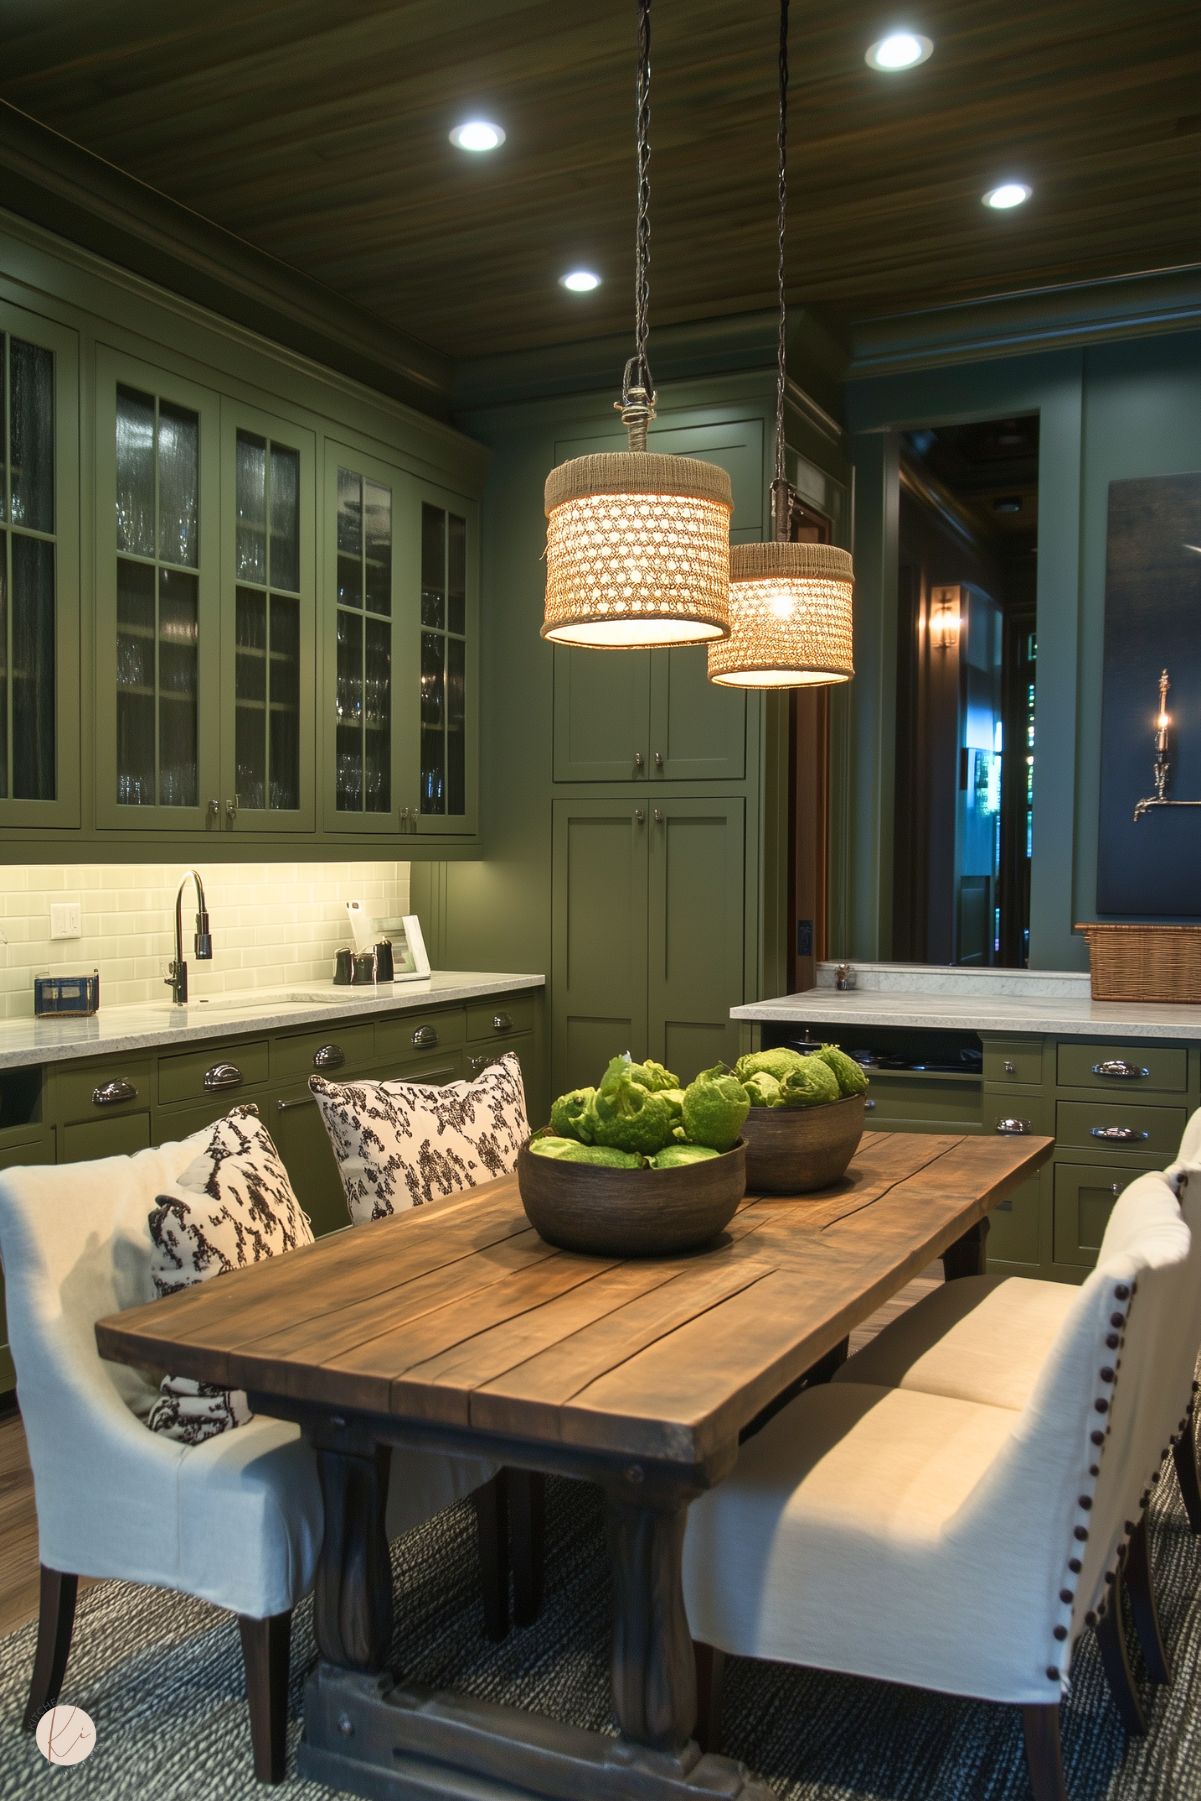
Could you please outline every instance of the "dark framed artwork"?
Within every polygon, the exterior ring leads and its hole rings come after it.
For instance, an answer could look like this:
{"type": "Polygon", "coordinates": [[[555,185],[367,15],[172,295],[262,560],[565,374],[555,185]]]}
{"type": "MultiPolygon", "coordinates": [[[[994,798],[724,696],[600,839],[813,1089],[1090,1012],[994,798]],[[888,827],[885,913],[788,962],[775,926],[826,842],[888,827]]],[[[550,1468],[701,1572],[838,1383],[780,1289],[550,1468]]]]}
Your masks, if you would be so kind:
{"type": "Polygon", "coordinates": [[[1201,806],[1153,808],[1134,821],[1135,804],[1155,794],[1156,735],[1161,671],[1169,671],[1166,798],[1201,801],[1201,473],[1114,481],[1109,487],[1097,890],[1098,914],[1172,920],[1201,917],[1201,806]]]}

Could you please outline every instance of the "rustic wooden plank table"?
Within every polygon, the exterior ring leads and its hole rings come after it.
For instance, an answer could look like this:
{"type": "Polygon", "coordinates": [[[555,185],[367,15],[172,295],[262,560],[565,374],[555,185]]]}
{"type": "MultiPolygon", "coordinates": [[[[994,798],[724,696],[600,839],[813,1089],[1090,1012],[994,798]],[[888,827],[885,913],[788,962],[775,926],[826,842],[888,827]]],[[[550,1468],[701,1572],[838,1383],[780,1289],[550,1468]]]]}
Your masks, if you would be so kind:
{"type": "Polygon", "coordinates": [[[734,1761],[697,1751],[693,1660],[681,1591],[681,1552],[688,1502],[731,1470],[743,1429],[820,1365],[837,1362],[849,1333],[936,1256],[951,1277],[982,1269],[988,1210],[1050,1155],[1051,1139],[867,1133],[846,1177],[827,1191],[798,1199],[748,1196],[715,1246],[685,1257],[625,1262],[557,1251],[531,1231],[513,1178],[360,1228],[96,1324],[103,1356],[249,1391],[254,1410],[299,1422],[316,1448],[327,1519],[314,1596],[319,1660],[307,1684],[302,1771],[367,1796],[432,1801],[562,1797],[566,1801],[682,1801],[689,1796],[766,1801],[765,1785],[734,1761]],[[506,1465],[597,1480],[606,1490],[616,1599],[611,1673],[619,1735],[616,1739],[452,1693],[429,1693],[387,1672],[393,1608],[384,1516],[391,1444],[489,1456],[506,1465]]]}

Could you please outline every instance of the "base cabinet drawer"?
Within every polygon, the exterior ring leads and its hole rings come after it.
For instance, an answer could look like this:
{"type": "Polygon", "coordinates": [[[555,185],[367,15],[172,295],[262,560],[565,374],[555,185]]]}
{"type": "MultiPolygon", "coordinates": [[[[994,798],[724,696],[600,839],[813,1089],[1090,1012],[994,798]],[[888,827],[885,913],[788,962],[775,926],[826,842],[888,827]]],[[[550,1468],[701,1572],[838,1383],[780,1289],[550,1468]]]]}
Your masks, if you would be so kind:
{"type": "Polygon", "coordinates": [[[528,995],[504,996],[491,1000],[468,1004],[466,1010],[466,1031],[468,1040],[482,1039],[533,1031],[538,1001],[532,993],[528,995]]]}
{"type": "Polygon", "coordinates": [[[406,1079],[421,1079],[410,1075],[407,1065],[437,1053],[439,1060],[444,1052],[456,1053],[465,1041],[465,1019],[462,1007],[422,1015],[407,1014],[375,1022],[374,1064],[385,1065],[389,1075],[403,1073],[406,1079]]]}
{"type": "Polygon", "coordinates": [[[532,1060],[534,1048],[534,1039],[532,1033],[518,1034],[512,1039],[482,1047],[468,1046],[464,1054],[465,1075],[468,1080],[474,1080],[488,1067],[510,1053],[516,1055],[521,1066],[524,1081],[528,1083],[533,1074],[532,1060]]]}
{"type": "Polygon", "coordinates": [[[1114,1095],[1119,1101],[1141,1099],[1144,1094],[1156,1100],[1160,1094],[1184,1094],[1187,1088],[1187,1051],[1181,1046],[1161,1046],[1152,1039],[1133,1044],[1118,1044],[1110,1042],[1061,1042],[1058,1047],[1057,1080],[1061,1087],[1088,1088],[1114,1095]]]}
{"type": "Polygon", "coordinates": [[[374,1050],[374,1026],[370,1023],[336,1025],[329,1028],[282,1036],[272,1041],[271,1064],[273,1078],[299,1078],[314,1074],[340,1080],[339,1071],[361,1068],[372,1061],[374,1050]]]}
{"type": "Polygon", "coordinates": [[[1086,1270],[1094,1266],[1108,1220],[1117,1197],[1138,1172],[1114,1166],[1090,1166],[1057,1163],[1053,1166],[1052,1257],[1055,1263],[1086,1270]]]}
{"type": "Polygon", "coordinates": [[[147,1147],[151,1142],[151,1115],[147,1112],[126,1113],[103,1119],[69,1124],[61,1129],[59,1136],[61,1162],[85,1161],[118,1155],[127,1155],[147,1147]]]}
{"type": "Polygon", "coordinates": [[[1076,1149],[1102,1153],[1111,1158],[1126,1156],[1170,1160],[1177,1152],[1188,1114],[1185,1106],[1153,1106],[1128,1103],[1122,1096],[1106,1096],[1095,1101],[1058,1101],[1056,1111],[1056,1138],[1059,1149],[1076,1149]]]}
{"type": "Polygon", "coordinates": [[[986,1134],[1008,1136],[1053,1136],[1055,1116],[1052,1100],[1041,1093],[997,1088],[990,1085],[984,1089],[981,1117],[983,1129],[986,1134]]]}
{"type": "Polygon", "coordinates": [[[975,1078],[943,1078],[916,1073],[910,1076],[872,1072],[869,1094],[875,1105],[865,1117],[869,1129],[896,1131],[959,1132],[978,1132],[980,1128],[980,1084],[975,1078]]]}
{"type": "Polygon", "coordinates": [[[268,1078],[269,1060],[268,1042],[264,1040],[252,1043],[233,1043],[226,1049],[211,1047],[159,1059],[158,1071],[158,1101],[163,1104],[215,1096],[227,1096],[232,1107],[241,1091],[262,1084],[268,1078]]]}
{"type": "Polygon", "coordinates": [[[1010,1039],[987,1037],[983,1046],[983,1072],[986,1083],[1039,1086],[1043,1080],[1044,1047],[1042,1039],[1010,1039]]]}
{"type": "Polygon", "coordinates": [[[54,1068],[49,1074],[54,1116],[63,1121],[106,1120],[118,1115],[145,1112],[150,1107],[153,1081],[153,1060],[147,1056],[85,1065],[54,1068]]]}

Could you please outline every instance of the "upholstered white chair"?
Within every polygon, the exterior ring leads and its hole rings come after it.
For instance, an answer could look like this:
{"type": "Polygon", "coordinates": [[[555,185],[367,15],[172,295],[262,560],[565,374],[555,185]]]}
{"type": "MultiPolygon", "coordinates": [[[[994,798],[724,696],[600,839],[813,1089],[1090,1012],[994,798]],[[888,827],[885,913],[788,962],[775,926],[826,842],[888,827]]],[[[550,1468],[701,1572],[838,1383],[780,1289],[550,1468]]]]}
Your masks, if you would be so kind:
{"type": "MultiPolygon", "coordinates": [[[[1029,1767],[1037,1801],[1063,1801],[1058,1708],[1076,1639],[1104,1607],[1127,1528],[1131,1471],[1146,1455],[1140,1409],[1151,1379],[1161,1308],[1172,1305],[1189,1251],[1189,1234],[1172,1191],[1162,1179],[1144,1206],[1138,1234],[1101,1262],[1072,1299],[1027,1400],[1019,1407],[844,1380],[808,1389],[743,1446],[734,1472],[691,1506],[684,1547],[685,1602],[694,1640],[711,1651],[772,1659],[1018,1705],[1023,1711],[1029,1767]]],[[[711,1733],[716,1708],[711,1692],[701,1714],[711,1733]]],[[[697,1659],[713,1674],[721,1657],[697,1659]]]]}
{"type": "MultiPolygon", "coordinates": [[[[39,1634],[26,1723],[30,1729],[61,1689],[70,1645],[78,1576],[125,1579],[170,1588],[203,1598],[238,1615],[245,1665],[256,1776],[277,1782],[284,1769],[290,1611],[310,1588],[324,1525],[315,1461],[296,1427],[263,1416],[194,1446],[151,1432],[143,1422],[158,1391],[151,1377],[100,1359],[93,1334],[96,1319],[153,1298],[147,1219],[158,1193],[175,1182],[208,1137],[201,1135],[129,1156],[53,1167],[9,1170],[0,1175],[0,1257],[4,1266],[9,1333],[35,1486],[41,1572],[39,1634]]],[[[417,1453],[395,1454],[387,1526],[394,1537],[468,1493],[493,1475],[490,1465],[417,1453]]]]}

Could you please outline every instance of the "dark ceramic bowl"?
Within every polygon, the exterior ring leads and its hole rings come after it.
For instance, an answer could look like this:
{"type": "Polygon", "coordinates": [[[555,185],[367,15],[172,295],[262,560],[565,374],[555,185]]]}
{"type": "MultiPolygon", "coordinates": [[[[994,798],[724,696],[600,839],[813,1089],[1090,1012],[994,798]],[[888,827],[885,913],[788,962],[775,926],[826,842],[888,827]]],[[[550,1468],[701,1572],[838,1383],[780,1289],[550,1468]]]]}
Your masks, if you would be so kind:
{"type": "Polygon", "coordinates": [[[700,1246],[717,1236],[732,1217],[747,1185],[746,1156],[742,1140],[730,1152],[678,1168],[624,1170],[569,1163],[532,1154],[525,1144],[518,1153],[517,1176],[523,1206],[531,1224],[546,1241],[565,1249],[591,1254],[630,1257],[667,1255],[700,1246]]]}
{"type": "Polygon", "coordinates": [[[828,1186],[843,1175],[860,1142],[864,1127],[865,1095],[859,1094],[810,1108],[783,1108],[751,1107],[742,1129],[747,1148],[747,1187],[753,1192],[802,1194],[828,1186]]]}

